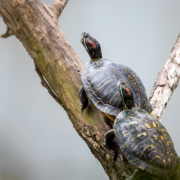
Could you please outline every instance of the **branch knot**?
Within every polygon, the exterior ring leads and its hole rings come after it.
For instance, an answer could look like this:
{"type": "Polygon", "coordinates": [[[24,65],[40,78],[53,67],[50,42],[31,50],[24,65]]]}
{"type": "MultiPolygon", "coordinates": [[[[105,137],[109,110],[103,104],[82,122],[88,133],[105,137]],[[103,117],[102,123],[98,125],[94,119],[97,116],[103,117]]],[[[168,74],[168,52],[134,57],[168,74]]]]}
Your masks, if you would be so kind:
{"type": "Polygon", "coordinates": [[[0,36],[3,38],[7,38],[12,35],[14,35],[13,31],[7,26],[7,29],[5,33],[0,36]]]}
{"type": "Polygon", "coordinates": [[[50,10],[52,7],[54,15],[57,19],[58,19],[62,12],[64,8],[68,2],[70,0],[54,0],[53,4],[50,6],[50,10]]]}

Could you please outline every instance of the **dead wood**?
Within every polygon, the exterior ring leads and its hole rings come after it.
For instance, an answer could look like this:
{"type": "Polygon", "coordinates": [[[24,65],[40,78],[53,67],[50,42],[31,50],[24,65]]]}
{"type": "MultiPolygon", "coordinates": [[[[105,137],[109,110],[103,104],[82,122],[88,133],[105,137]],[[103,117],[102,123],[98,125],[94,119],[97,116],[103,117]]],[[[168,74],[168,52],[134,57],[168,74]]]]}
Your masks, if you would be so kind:
{"type": "Polygon", "coordinates": [[[156,81],[151,91],[149,99],[151,104],[152,104],[154,111],[153,109],[152,115],[153,115],[159,119],[161,119],[162,116],[165,108],[166,108],[167,104],[173,93],[173,92],[178,85],[180,77],[180,35],[179,35],[175,44],[168,59],[164,65],[164,66],[160,72],[156,81]]]}
{"type": "MultiPolygon", "coordinates": [[[[62,12],[68,1],[69,0],[55,0],[52,5],[48,6],[37,0],[0,0],[0,14],[8,28],[8,32],[3,35],[8,37],[10,34],[14,34],[22,43],[27,51],[34,61],[36,70],[41,80],[42,85],[47,88],[52,97],[62,106],[67,113],[74,127],[78,133],[84,140],[87,144],[96,158],[98,159],[111,180],[115,180],[124,179],[132,174],[134,167],[123,160],[121,151],[116,158],[116,152],[112,149],[105,148],[103,144],[104,134],[110,128],[106,122],[105,116],[90,103],[90,104],[82,115],[80,110],[81,104],[78,95],[78,91],[82,84],[81,79],[81,74],[83,66],[82,62],[71,47],[67,41],[58,23],[58,18],[62,12]]],[[[156,94],[156,85],[159,87],[159,81],[157,81],[150,96],[150,100],[154,107],[154,114],[159,117],[159,111],[153,100],[154,94],[156,94]]],[[[166,82],[174,90],[179,79],[179,73],[177,73],[176,80],[176,85],[172,85],[171,81],[167,81],[162,85],[166,86],[166,82]]],[[[179,63],[179,59],[171,61],[171,65],[179,63]]],[[[179,52],[179,45],[175,47],[175,51],[179,52]]],[[[177,72],[179,72],[179,65],[177,65],[177,72]]],[[[179,57],[179,53],[176,53],[176,57],[179,57]]],[[[172,72],[168,77],[173,76],[172,72]]],[[[165,73],[170,73],[166,69],[165,73]]],[[[162,96],[158,98],[162,101],[162,96]]]]}

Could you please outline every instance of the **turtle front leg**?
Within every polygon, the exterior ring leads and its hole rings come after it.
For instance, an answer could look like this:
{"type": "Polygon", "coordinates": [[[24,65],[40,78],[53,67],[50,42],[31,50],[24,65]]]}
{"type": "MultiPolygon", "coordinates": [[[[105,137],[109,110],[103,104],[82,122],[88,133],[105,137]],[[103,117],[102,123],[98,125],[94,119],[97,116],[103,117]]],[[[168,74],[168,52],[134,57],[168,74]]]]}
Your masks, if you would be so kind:
{"type": "Polygon", "coordinates": [[[88,106],[88,99],[85,92],[84,87],[85,86],[81,86],[80,90],[79,91],[79,96],[81,103],[81,111],[83,114],[84,109],[88,106]]]}
{"type": "Polygon", "coordinates": [[[105,133],[104,142],[104,146],[106,146],[109,138],[114,134],[115,130],[113,129],[109,130],[109,131],[105,133]]]}

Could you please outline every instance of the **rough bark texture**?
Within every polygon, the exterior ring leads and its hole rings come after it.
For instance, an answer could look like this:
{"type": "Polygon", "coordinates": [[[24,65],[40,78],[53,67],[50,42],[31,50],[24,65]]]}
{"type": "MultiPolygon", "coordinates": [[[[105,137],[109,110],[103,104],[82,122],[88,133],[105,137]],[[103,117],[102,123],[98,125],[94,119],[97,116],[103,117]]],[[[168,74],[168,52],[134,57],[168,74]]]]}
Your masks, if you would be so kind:
{"type": "MultiPolygon", "coordinates": [[[[87,144],[96,158],[99,160],[110,179],[115,180],[124,179],[133,173],[134,167],[126,162],[125,163],[121,152],[117,155],[114,149],[108,149],[103,146],[104,133],[111,128],[106,124],[106,119],[103,113],[96,109],[91,103],[82,115],[80,110],[81,104],[78,95],[78,91],[82,84],[81,79],[81,75],[83,64],[67,41],[58,23],[58,18],[68,1],[69,0],[55,0],[51,6],[47,6],[38,0],[0,0],[0,14],[7,26],[7,32],[1,37],[7,37],[14,34],[22,43],[27,51],[34,61],[36,70],[41,80],[42,85],[47,88],[47,89],[52,96],[64,109],[67,113],[74,127],[78,133],[84,140],[87,144]]],[[[162,100],[166,95],[164,91],[164,95],[159,97],[155,87],[167,86],[173,91],[177,85],[179,79],[179,75],[178,73],[180,60],[179,59],[179,46],[176,46],[173,51],[169,61],[172,69],[177,68],[175,79],[176,85],[173,84],[172,81],[163,81],[163,83],[159,83],[161,79],[155,83],[154,89],[150,97],[152,103],[153,103],[155,115],[159,117],[159,111],[158,106],[153,102],[154,95],[158,95],[159,102],[164,101],[162,100]],[[177,58],[173,58],[175,54],[177,58]]],[[[164,74],[164,71],[161,73],[163,77],[167,74],[168,80],[173,77],[172,70],[168,71],[167,67],[164,74]]],[[[168,100],[172,94],[173,93],[169,93],[168,100]]],[[[162,106],[162,110],[166,106],[162,106]]],[[[164,104],[168,103],[166,100],[164,104]]]]}
{"type": "Polygon", "coordinates": [[[156,116],[160,120],[162,116],[165,108],[166,108],[168,102],[171,97],[174,90],[178,85],[178,84],[180,77],[180,35],[179,35],[174,47],[173,48],[169,57],[163,68],[159,74],[157,79],[151,91],[149,99],[151,104],[152,104],[154,111],[153,109],[152,115],[156,116]]]}

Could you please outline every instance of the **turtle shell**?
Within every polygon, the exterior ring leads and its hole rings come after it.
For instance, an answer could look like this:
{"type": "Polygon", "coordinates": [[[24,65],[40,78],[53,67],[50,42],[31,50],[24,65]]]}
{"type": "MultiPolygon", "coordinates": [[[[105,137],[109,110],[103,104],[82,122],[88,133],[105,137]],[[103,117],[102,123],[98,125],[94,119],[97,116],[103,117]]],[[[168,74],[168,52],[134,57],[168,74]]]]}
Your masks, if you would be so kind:
{"type": "Polygon", "coordinates": [[[82,80],[87,97],[91,100],[96,107],[103,112],[112,120],[114,120],[119,113],[119,112],[123,110],[123,104],[117,88],[117,80],[122,79],[129,89],[132,91],[134,99],[135,105],[136,107],[140,107],[144,109],[150,113],[151,111],[152,113],[152,107],[147,98],[146,92],[144,87],[141,81],[134,71],[133,71],[129,68],[126,66],[113,63],[109,60],[105,59],[101,59],[97,61],[89,61],[84,67],[82,73],[82,80]]]}
{"type": "Polygon", "coordinates": [[[117,117],[114,124],[115,134],[117,138],[120,147],[127,160],[134,165],[139,168],[151,173],[162,176],[170,176],[176,172],[179,164],[179,160],[176,152],[174,148],[174,145],[170,136],[165,128],[158,119],[155,118],[144,110],[139,108],[133,108],[135,109],[130,109],[122,111],[117,117]]]}

